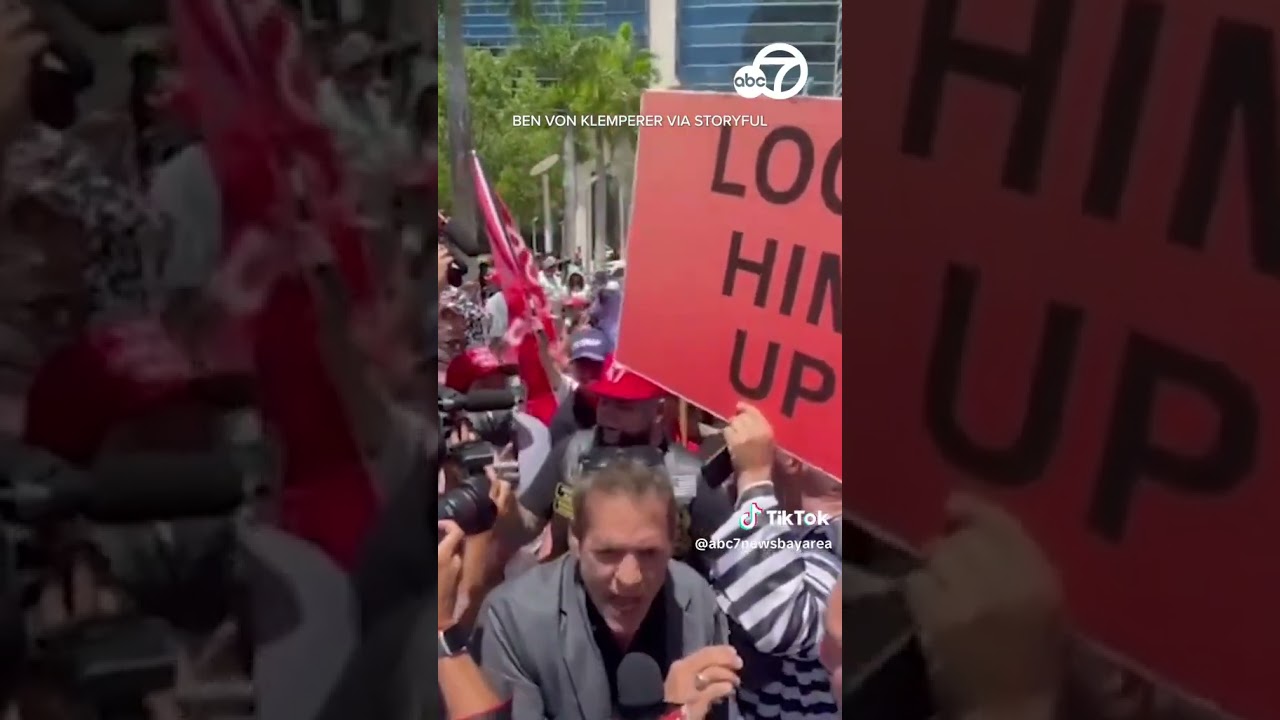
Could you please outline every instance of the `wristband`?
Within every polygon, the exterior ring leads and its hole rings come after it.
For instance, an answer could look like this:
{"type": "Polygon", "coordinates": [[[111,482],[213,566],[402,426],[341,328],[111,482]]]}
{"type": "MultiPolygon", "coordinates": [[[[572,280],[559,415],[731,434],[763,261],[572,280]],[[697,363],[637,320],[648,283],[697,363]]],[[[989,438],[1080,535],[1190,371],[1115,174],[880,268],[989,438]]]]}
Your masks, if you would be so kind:
{"type": "Polygon", "coordinates": [[[444,659],[458,657],[467,653],[467,636],[457,624],[438,630],[438,659],[444,659]]]}

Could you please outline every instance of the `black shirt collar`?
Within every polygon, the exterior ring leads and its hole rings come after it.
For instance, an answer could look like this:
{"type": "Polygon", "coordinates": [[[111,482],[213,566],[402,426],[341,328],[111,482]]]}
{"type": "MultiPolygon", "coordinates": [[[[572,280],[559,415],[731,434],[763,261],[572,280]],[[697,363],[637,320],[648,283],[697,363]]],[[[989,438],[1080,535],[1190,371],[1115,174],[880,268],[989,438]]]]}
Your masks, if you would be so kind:
{"type": "MultiPolygon", "coordinates": [[[[590,627],[590,631],[602,662],[604,671],[609,683],[611,701],[616,710],[618,697],[617,672],[624,656],[630,653],[641,653],[654,658],[665,678],[674,658],[670,648],[671,636],[667,622],[672,616],[667,605],[675,606],[670,587],[670,577],[656,596],[627,648],[622,648],[583,586],[580,569],[575,574],[590,627]]],[[[677,615],[673,619],[678,622],[681,618],[677,615]]]]}

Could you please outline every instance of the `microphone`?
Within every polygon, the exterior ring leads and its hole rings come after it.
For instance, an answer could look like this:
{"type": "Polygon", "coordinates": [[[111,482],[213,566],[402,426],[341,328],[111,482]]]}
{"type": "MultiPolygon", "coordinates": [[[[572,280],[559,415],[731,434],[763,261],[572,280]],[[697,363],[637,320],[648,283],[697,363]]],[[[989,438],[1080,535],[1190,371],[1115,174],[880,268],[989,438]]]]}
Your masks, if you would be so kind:
{"type": "Polygon", "coordinates": [[[9,487],[0,491],[0,515],[17,522],[29,524],[79,517],[101,524],[127,524],[174,519],[223,515],[236,510],[248,497],[244,476],[234,457],[224,453],[186,454],[140,454],[109,457],[88,471],[78,469],[43,451],[29,448],[17,454],[7,447],[2,469],[9,480],[9,487]]]}
{"type": "Polygon", "coordinates": [[[618,704],[621,720],[661,720],[668,708],[664,698],[664,680],[661,669],[655,659],[644,653],[629,653],[621,660],[617,672],[618,704]]]}
{"type": "Polygon", "coordinates": [[[438,403],[439,412],[448,413],[457,411],[470,412],[480,412],[510,410],[517,404],[516,395],[509,389],[482,389],[473,391],[460,395],[442,396],[438,403]]]}

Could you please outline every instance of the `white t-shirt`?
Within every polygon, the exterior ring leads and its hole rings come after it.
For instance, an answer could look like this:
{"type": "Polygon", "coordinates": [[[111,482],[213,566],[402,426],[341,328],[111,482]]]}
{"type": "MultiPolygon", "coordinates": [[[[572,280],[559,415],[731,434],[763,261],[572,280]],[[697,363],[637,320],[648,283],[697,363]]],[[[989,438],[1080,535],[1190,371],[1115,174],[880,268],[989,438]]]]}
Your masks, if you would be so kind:
{"type": "Polygon", "coordinates": [[[209,158],[202,145],[197,144],[186,148],[155,170],[150,190],[150,202],[169,227],[170,239],[162,266],[160,282],[163,290],[170,292],[204,287],[216,271],[222,250],[222,214],[220,188],[209,158]]]}
{"type": "Polygon", "coordinates": [[[502,292],[497,292],[488,299],[485,304],[487,331],[487,336],[489,340],[504,338],[509,326],[508,309],[502,292]]]}

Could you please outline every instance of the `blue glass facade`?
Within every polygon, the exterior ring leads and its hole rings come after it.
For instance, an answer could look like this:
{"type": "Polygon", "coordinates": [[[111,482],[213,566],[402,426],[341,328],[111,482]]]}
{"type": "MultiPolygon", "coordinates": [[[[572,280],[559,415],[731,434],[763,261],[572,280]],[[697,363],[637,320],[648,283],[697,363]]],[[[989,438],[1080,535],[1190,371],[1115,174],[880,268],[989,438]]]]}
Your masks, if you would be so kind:
{"type": "Polygon", "coordinates": [[[751,62],[760,49],[771,43],[784,42],[795,46],[808,60],[811,80],[808,95],[833,95],[837,63],[839,0],[677,0],[677,74],[682,87],[702,90],[727,91],[737,69],[751,62]]]}
{"type": "MultiPolygon", "coordinates": [[[[464,38],[469,45],[500,48],[510,46],[514,40],[514,31],[510,14],[511,0],[465,0],[464,5],[464,38]]],[[[648,21],[647,0],[581,0],[578,4],[578,25],[583,28],[614,33],[622,23],[630,23],[641,46],[648,47],[648,21]]],[[[562,0],[535,0],[534,4],[538,16],[549,21],[564,19],[566,3],[562,0]]]]}
{"type": "MultiPolygon", "coordinates": [[[[809,61],[810,77],[809,95],[836,95],[840,61],[839,34],[840,0],[676,0],[676,73],[680,86],[698,90],[728,91],[736,69],[751,62],[760,49],[771,43],[784,42],[795,46],[809,61]]],[[[642,48],[650,45],[649,0],[578,0],[578,26],[613,33],[623,22],[630,23],[642,48]]],[[[513,44],[515,32],[510,17],[510,0],[465,0],[464,5],[464,36],[468,45],[501,48],[513,44]]],[[[565,17],[566,0],[533,0],[540,17],[554,21],[565,17]]]]}

